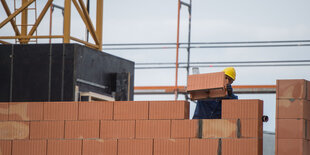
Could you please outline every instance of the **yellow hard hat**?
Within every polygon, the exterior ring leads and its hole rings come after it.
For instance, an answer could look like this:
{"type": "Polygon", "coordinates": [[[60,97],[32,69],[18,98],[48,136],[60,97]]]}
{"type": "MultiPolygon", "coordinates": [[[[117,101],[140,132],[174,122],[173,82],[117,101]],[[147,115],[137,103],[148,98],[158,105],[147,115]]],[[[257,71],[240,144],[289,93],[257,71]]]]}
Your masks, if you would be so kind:
{"type": "Polygon", "coordinates": [[[228,67],[226,68],[222,71],[226,73],[224,74],[230,77],[231,77],[234,81],[236,77],[236,73],[234,68],[232,67],[228,67]]]}

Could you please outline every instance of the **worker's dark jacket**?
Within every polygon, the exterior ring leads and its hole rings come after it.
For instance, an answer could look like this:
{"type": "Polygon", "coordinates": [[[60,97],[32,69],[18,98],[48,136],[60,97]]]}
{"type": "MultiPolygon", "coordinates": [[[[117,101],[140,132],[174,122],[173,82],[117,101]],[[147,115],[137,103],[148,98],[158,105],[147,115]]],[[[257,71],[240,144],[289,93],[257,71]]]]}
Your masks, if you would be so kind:
{"type": "MultiPolygon", "coordinates": [[[[193,119],[221,119],[222,99],[238,99],[238,96],[237,96],[232,93],[231,94],[231,95],[221,98],[210,99],[200,100],[197,101],[196,108],[194,114],[193,119]]],[[[227,87],[231,87],[230,85],[227,87]]],[[[232,90],[232,88],[230,89],[232,90]]],[[[234,91],[230,91],[232,92],[234,91]]]]}

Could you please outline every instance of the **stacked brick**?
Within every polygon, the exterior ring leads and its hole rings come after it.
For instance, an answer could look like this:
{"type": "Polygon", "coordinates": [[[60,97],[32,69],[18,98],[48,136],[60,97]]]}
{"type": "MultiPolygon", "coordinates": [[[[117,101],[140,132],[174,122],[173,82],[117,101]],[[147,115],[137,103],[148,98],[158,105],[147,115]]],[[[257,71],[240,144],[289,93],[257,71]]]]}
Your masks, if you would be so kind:
{"type": "Polygon", "coordinates": [[[187,83],[188,83],[187,87],[187,91],[190,95],[191,100],[198,100],[202,99],[211,98],[223,97],[227,95],[227,87],[228,81],[225,77],[225,73],[223,72],[214,72],[216,73],[197,74],[193,75],[189,75],[187,83]]]}
{"type": "Polygon", "coordinates": [[[262,109],[262,101],[256,100],[227,100],[223,102],[223,119],[205,120],[189,120],[189,103],[185,101],[154,101],[102,102],[34,102],[12,103],[0,103],[0,154],[7,155],[90,155],[98,154],[115,155],[233,155],[262,155],[262,125],[261,121],[262,109]]]}
{"type": "Polygon", "coordinates": [[[276,155],[292,155],[290,154],[299,155],[310,155],[310,82],[305,80],[277,80],[277,88],[276,119],[276,155]]]}

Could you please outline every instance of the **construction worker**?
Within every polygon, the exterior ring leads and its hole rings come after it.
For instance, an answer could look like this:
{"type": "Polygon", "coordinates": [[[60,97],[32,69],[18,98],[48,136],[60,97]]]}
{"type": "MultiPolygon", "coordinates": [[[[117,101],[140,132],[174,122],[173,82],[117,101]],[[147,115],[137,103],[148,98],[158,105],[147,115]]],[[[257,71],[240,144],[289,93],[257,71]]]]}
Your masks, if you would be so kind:
{"type": "Polygon", "coordinates": [[[228,95],[224,97],[220,98],[210,99],[198,100],[196,106],[196,108],[194,114],[193,119],[221,119],[222,100],[225,99],[238,99],[238,97],[232,93],[234,92],[233,91],[231,85],[234,81],[236,78],[236,73],[234,68],[232,67],[228,67],[224,69],[223,72],[225,72],[226,78],[227,80],[228,78],[228,83],[227,87],[228,95]]]}

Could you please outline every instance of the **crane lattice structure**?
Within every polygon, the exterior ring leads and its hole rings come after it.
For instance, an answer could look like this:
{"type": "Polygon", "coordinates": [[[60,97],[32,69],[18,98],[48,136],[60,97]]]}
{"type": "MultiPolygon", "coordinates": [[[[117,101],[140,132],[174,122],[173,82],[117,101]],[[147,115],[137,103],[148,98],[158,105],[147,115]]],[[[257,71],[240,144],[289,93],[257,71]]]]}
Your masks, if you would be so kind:
{"type": "Polygon", "coordinates": [[[64,0],[64,10],[63,35],[51,35],[53,34],[45,35],[34,35],[37,30],[37,28],[46,14],[49,8],[52,7],[53,0],[47,0],[42,10],[39,15],[35,20],[34,24],[28,24],[28,10],[31,10],[30,5],[37,2],[34,0],[21,0],[21,7],[17,8],[14,5],[14,12],[12,13],[7,4],[6,0],[1,0],[2,5],[8,17],[0,23],[0,30],[4,26],[10,22],[15,33],[15,36],[0,36],[0,43],[5,44],[11,44],[5,40],[15,39],[21,44],[28,44],[33,39],[56,39],[54,38],[62,39],[64,43],[70,43],[70,41],[75,41],[84,44],[89,47],[100,50],[102,50],[102,34],[103,28],[102,30],[103,20],[103,0],[97,0],[96,9],[96,28],[94,25],[87,10],[87,8],[83,1],[84,0],[64,0]],[[95,43],[91,43],[75,37],[72,37],[70,32],[71,20],[71,4],[73,4],[91,35],[95,43]],[[16,16],[20,15],[21,13],[21,18],[20,25],[16,25],[16,16]],[[28,27],[32,28],[28,31],[28,27]]]}

